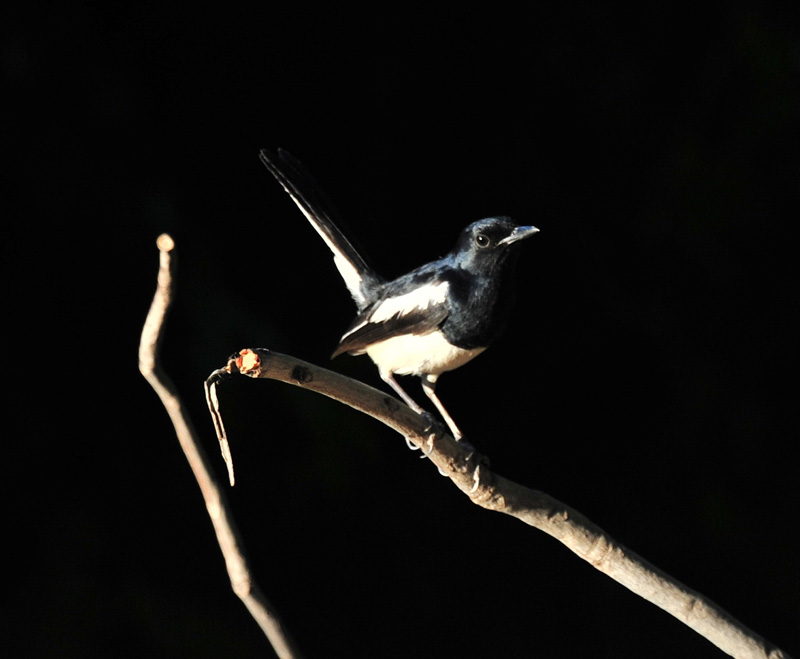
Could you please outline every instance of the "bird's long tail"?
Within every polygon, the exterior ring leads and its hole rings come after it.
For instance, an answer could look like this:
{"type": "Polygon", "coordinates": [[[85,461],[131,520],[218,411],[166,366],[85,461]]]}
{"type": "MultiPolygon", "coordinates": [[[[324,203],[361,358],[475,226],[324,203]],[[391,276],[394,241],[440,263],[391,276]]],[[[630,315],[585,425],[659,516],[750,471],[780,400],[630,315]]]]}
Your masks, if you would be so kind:
{"type": "Polygon", "coordinates": [[[262,148],[259,158],[288,193],[333,253],[335,263],[360,312],[372,302],[374,293],[383,282],[382,278],[370,267],[336,225],[332,219],[334,214],[332,205],[325,194],[301,163],[287,152],[281,149],[274,153],[262,148]]]}

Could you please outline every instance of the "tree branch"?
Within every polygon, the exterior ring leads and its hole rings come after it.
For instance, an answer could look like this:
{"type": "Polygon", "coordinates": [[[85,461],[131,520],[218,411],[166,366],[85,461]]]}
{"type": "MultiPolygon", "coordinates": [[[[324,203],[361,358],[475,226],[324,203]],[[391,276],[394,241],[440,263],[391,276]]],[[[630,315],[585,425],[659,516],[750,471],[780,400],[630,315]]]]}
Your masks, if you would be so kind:
{"type": "Polygon", "coordinates": [[[159,396],[171,419],[180,444],[199,485],[223,555],[233,590],[246,606],[267,637],[276,653],[282,659],[292,659],[300,657],[273,610],[251,578],[247,563],[242,551],[242,544],[233,523],[226,500],[216,483],[208,466],[208,461],[196,438],[196,434],[189,420],[184,413],[181,402],[172,383],[160,368],[158,350],[163,334],[164,321],[172,300],[172,279],[173,269],[171,255],[174,243],[168,235],[162,233],[157,242],[160,253],[160,264],[157,289],[141,335],[139,350],[139,370],[159,396]]]}
{"type": "MultiPolygon", "coordinates": [[[[471,448],[436,429],[432,433],[425,420],[392,396],[339,374],[288,356],[261,349],[245,349],[232,356],[225,367],[212,373],[207,384],[213,391],[224,375],[239,373],[251,377],[277,380],[317,392],[344,403],[377,419],[395,430],[424,451],[434,464],[480,507],[510,515],[554,537],[584,560],[630,590],[663,609],[731,656],[743,659],[790,659],[786,654],[747,628],[714,603],[653,566],[617,542],[580,513],[544,493],[524,487],[491,472],[471,448]]],[[[219,416],[218,408],[211,412],[219,416]]]]}

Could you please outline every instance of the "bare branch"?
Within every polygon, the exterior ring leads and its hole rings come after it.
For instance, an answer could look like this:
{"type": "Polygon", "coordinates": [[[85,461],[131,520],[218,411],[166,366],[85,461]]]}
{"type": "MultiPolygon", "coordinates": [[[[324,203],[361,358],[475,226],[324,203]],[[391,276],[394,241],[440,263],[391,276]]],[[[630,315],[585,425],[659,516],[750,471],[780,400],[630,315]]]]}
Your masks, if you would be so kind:
{"type": "Polygon", "coordinates": [[[158,362],[158,348],[163,334],[164,320],[172,301],[172,264],[171,253],[175,242],[167,235],[162,233],[157,242],[160,253],[160,264],[157,290],[142,331],[139,350],[139,366],[141,372],[159,396],[171,419],[181,446],[198,483],[216,534],[226,565],[233,590],[243,602],[267,637],[276,653],[282,659],[292,659],[300,656],[284,630],[272,608],[252,581],[245,557],[224,496],[218,487],[207,465],[207,459],[196,438],[196,434],[189,420],[184,413],[181,402],[172,383],[162,371],[158,362]]]}
{"type": "Polygon", "coordinates": [[[468,446],[437,430],[432,434],[423,418],[388,394],[336,373],[288,356],[261,349],[245,349],[233,356],[225,367],[211,375],[210,381],[218,382],[221,374],[241,373],[250,377],[274,379],[317,392],[344,403],[381,421],[424,450],[433,463],[459,487],[474,503],[487,509],[508,514],[554,537],[588,563],[640,596],[663,609],[731,656],[743,659],[790,659],[787,655],[747,628],[714,603],[662,572],[617,542],[580,513],[544,493],[524,487],[491,472],[468,446]]]}

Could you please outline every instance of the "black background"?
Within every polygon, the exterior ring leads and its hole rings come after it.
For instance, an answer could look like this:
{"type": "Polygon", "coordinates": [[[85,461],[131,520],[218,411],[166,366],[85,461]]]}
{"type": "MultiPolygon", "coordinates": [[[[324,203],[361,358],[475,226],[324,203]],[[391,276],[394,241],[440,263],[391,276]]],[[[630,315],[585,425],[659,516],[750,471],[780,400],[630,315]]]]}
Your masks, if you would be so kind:
{"type": "MultiPolygon", "coordinates": [[[[546,8],[408,3],[354,8],[306,3],[241,6],[75,3],[29,8],[2,21],[3,125],[3,249],[6,350],[6,562],[4,657],[261,657],[271,652],[231,589],[203,505],[162,407],[137,370],[138,335],[156,284],[156,235],[167,230],[177,241],[178,291],[162,355],[221,477],[225,477],[201,389],[204,378],[238,348],[264,346],[324,365],[354,309],[322,243],[256,157],[259,148],[282,146],[303,160],[333,198],[356,240],[385,276],[397,275],[449,250],[462,225],[486,215],[507,214],[542,229],[525,247],[517,275],[520,297],[512,327],[484,356],[440,380],[439,395],[497,472],[570,503],[637,553],[715,601],[787,652],[800,653],[797,420],[798,294],[796,231],[800,174],[800,24],[797,10],[746,1],[685,7],[662,1],[632,8],[571,1],[546,8]]],[[[594,570],[549,537],[506,517],[479,510],[386,428],[335,403],[278,383],[236,379],[219,390],[239,478],[229,497],[257,579],[307,656],[392,657],[721,657],[722,653],[674,619],[594,570]]],[[[367,358],[341,357],[331,367],[379,386],[378,374],[367,358]]]]}

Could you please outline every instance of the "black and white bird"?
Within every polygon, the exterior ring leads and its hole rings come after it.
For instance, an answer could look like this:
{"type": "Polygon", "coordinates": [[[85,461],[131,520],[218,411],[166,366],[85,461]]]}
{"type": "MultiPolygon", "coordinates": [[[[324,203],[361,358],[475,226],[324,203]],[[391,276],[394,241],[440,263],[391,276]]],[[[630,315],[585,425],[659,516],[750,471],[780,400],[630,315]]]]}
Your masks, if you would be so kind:
{"type": "Polygon", "coordinates": [[[262,150],[259,158],[285,189],[333,253],[334,261],[357,306],[358,315],[342,337],[332,357],[345,353],[354,355],[367,354],[377,366],[382,379],[418,414],[427,414],[396,381],[395,374],[420,376],[424,392],[437,408],[457,441],[464,436],[435,393],[435,385],[440,375],[464,365],[485,350],[498,336],[505,326],[514,297],[513,266],[519,241],[538,232],[534,226],[518,226],[509,217],[491,217],[472,223],[462,231],[453,250],[445,256],[420,267],[394,280],[387,281],[371,269],[332,220],[332,208],[324,194],[301,164],[287,152],[262,150]]]}

